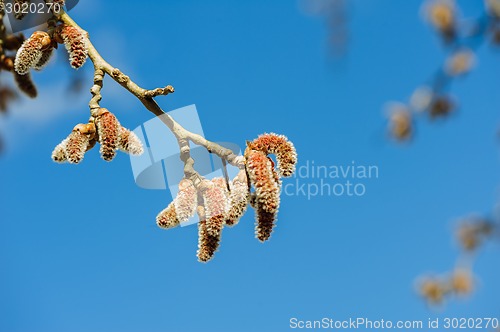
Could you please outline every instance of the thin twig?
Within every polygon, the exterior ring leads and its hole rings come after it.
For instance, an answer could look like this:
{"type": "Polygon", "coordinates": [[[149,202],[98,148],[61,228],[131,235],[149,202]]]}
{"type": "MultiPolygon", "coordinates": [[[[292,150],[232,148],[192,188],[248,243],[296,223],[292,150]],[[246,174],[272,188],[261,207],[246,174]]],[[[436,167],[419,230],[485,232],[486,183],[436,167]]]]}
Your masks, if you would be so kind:
{"type": "MultiPolygon", "coordinates": [[[[244,169],[244,159],[236,155],[232,151],[206,139],[200,135],[191,132],[187,130],[178,123],[158,105],[154,98],[158,96],[167,95],[174,92],[174,88],[170,85],[164,88],[160,88],[152,90],[147,90],[139,86],[128,76],[118,69],[109,64],[99,53],[90,40],[88,33],[86,33],[86,40],[89,58],[93,62],[95,70],[94,77],[94,85],[91,90],[93,97],[89,105],[92,110],[99,108],[99,103],[102,98],[101,91],[104,75],[108,75],[125,89],[135,96],[145,107],[149,111],[158,117],[167,126],[177,139],[181,153],[180,157],[185,166],[184,171],[185,176],[190,179],[197,185],[201,184],[202,177],[198,174],[194,168],[194,160],[190,154],[189,141],[205,148],[211,153],[215,154],[228,163],[241,169],[244,169]]],[[[75,27],[85,31],[64,11],[59,17],[60,21],[67,25],[75,27]]]]}

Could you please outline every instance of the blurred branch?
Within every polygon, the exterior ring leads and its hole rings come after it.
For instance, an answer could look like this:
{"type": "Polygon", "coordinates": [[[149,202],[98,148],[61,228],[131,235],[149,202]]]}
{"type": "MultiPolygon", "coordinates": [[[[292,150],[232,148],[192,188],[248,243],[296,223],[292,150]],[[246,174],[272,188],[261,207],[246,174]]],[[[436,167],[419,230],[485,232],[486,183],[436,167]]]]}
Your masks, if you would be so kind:
{"type": "Polygon", "coordinates": [[[348,46],[349,39],[348,20],[349,22],[348,4],[348,0],[303,0],[299,3],[305,12],[323,18],[327,29],[327,40],[329,52],[330,55],[335,58],[341,58],[346,54],[348,46]]]}
{"type": "Polygon", "coordinates": [[[478,18],[470,20],[461,19],[458,15],[459,11],[454,2],[450,0],[434,0],[425,2],[423,9],[423,14],[428,23],[432,26],[440,37],[448,55],[443,63],[434,73],[428,83],[416,89],[406,103],[391,103],[387,108],[389,120],[389,135],[397,141],[408,141],[413,137],[418,119],[424,116],[431,120],[446,118],[451,115],[457,108],[457,100],[449,94],[453,82],[457,79],[466,76],[474,67],[477,62],[475,51],[488,40],[495,45],[499,45],[500,39],[500,8],[493,8],[490,3],[500,3],[498,0],[486,0],[484,13],[478,18]],[[401,131],[401,126],[408,129],[401,131]]]}

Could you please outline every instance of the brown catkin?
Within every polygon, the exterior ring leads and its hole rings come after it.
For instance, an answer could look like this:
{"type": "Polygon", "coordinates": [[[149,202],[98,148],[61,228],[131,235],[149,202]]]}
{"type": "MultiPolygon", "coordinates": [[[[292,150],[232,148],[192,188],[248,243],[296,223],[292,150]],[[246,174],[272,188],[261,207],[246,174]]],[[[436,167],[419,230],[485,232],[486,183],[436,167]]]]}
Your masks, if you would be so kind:
{"type": "Polygon", "coordinates": [[[187,179],[182,179],[179,184],[179,191],[177,195],[174,200],[175,210],[176,210],[177,218],[180,223],[188,221],[190,217],[192,217],[196,211],[198,204],[197,197],[198,199],[198,193],[192,181],[187,179]]]}
{"type": "Polygon", "coordinates": [[[17,73],[21,75],[24,75],[28,74],[31,68],[38,64],[43,55],[43,51],[48,49],[51,45],[52,42],[49,35],[45,32],[40,31],[36,31],[27,39],[23,43],[17,52],[14,64],[14,68],[17,73]]]}
{"type": "MultiPolygon", "coordinates": [[[[256,209],[256,226],[255,230],[257,239],[258,239],[262,242],[268,241],[276,224],[277,220],[277,215],[278,211],[268,211],[263,209],[261,205],[257,204],[256,209]]],[[[279,176],[277,172],[272,168],[273,179],[281,192],[281,181],[279,176]]],[[[279,192],[278,194],[278,200],[279,198],[279,192]]]]}
{"type": "Polygon", "coordinates": [[[145,152],[142,143],[135,133],[124,127],[120,127],[119,132],[119,141],[118,148],[122,151],[136,156],[141,155],[145,152]]]}
{"type": "Polygon", "coordinates": [[[156,218],[156,221],[157,225],[161,228],[167,229],[175,227],[179,225],[179,222],[175,208],[174,202],[171,202],[168,206],[167,208],[160,212],[156,218]]]}
{"type": "Polygon", "coordinates": [[[255,187],[256,203],[259,208],[271,213],[276,213],[279,207],[280,201],[280,189],[279,184],[276,180],[276,174],[272,166],[272,162],[263,152],[259,151],[251,150],[247,148],[245,155],[247,161],[246,166],[247,171],[251,184],[255,187]]]}
{"type": "Polygon", "coordinates": [[[207,223],[205,220],[201,220],[198,224],[198,246],[197,257],[200,262],[206,262],[210,261],[213,257],[219,246],[221,238],[221,233],[214,235],[209,232],[207,227],[207,223]]]}
{"type": "Polygon", "coordinates": [[[205,185],[206,187],[203,192],[203,198],[205,206],[205,210],[207,223],[207,230],[210,234],[214,235],[218,235],[221,231],[224,225],[225,221],[225,217],[228,207],[228,203],[226,194],[224,189],[219,186],[211,181],[205,180],[205,185]]]}
{"type": "Polygon", "coordinates": [[[88,51],[86,43],[86,38],[83,31],[75,27],[70,26],[66,25],[61,25],[56,29],[56,33],[60,36],[69,54],[71,67],[72,66],[75,70],[83,66],[88,56],[88,51]]]}
{"type": "Polygon", "coordinates": [[[53,161],[59,163],[63,163],[67,161],[66,154],[65,149],[66,151],[66,146],[68,139],[65,139],[65,140],[58,145],[57,145],[52,154],[52,157],[53,161]]]}
{"type": "Polygon", "coordinates": [[[54,48],[50,48],[42,52],[42,54],[39,60],[33,67],[37,70],[42,70],[49,62],[52,57],[54,48]]]}
{"type": "Polygon", "coordinates": [[[256,226],[255,231],[256,237],[259,241],[263,242],[268,241],[274,228],[276,223],[277,214],[275,213],[268,212],[260,208],[257,208],[256,215],[256,226]]]}
{"type": "Polygon", "coordinates": [[[14,75],[14,79],[19,89],[29,97],[32,98],[36,98],[38,93],[35,85],[33,81],[32,80],[31,75],[28,73],[24,75],[18,74],[16,71],[12,74],[14,75]]]}
{"type": "Polygon", "coordinates": [[[278,162],[277,168],[278,168],[280,176],[289,177],[294,173],[297,161],[297,154],[294,145],[290,142],[286,136],[270,133],[261,135],[259,137],[249,144],[250,149],[263,152],[266,156],[270,154],[275,154],[278,162]]]}
{"type": "Polygon", "coordinates": [[[248,179],[245,170],[241,170],[232,182],[231,191],[229,199],[229,209],[226,216],[226,225],[231,226],[236,225],[245,212],[249,203],[250,195],[248,184],[248,179]]]}
{"type": "Polygon", "coordinates": [[[68,137],[65,146],[65,154],[66,158],[69,163],[76,164],[80,163],[83,159],[88,147],[89,143],[89,136],[84,134],[77,130],[74,130],[68,137]]]}
{"type": "Polygon", "coordinates": [[[97,129],[98,136],[98,140],[101,145],[100,151],[102,158],[106,161],[112,161],[116,155],[116,151],[118,147],[119,139],[119,128],[121,127],[115,115],[110,112],[105,108],[100,109],[95,121],[97,129]]]}

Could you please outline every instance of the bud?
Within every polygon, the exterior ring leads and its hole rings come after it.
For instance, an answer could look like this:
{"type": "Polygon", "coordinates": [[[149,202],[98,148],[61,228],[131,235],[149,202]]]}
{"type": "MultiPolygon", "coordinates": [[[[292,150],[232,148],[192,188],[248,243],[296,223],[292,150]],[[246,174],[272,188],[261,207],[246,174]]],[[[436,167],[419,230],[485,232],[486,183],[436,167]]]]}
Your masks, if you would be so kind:
{"type": "Polygon", "coordinates": [[[390,113],[389,118],[389,132],[391,136],[395,139],[399,141],[407,141],[412,137],[413,133],[412,117],[410,112],[408,108],[404,105],[400,104],[393,104],[389,110],[390,113]]]}
{"type": "Polygon", "coordinates": [[[429,110],[429,114],[432,119],[438,118],[441,117],[445,117],[451,114],[454,110],[455,106],[453,102],[450,97],[444,96],[436,96],[433,100],[430,106],[429,110]]]}
{"type": "Polygon", "coordinates": [[[446,72],[451,76],[457,76],[465,74],[471,70],[475,63],[475,56],[473,52],[469,49],[463,49],[458,51],[448,58],[446,62],[446,72]]]}
{"type": "Polygon", "coordinates": [[[66,25],[60,25],[56,30],[56,39],[60,42],[64,43],[65,47],[69,53],[71,66],[75,69],[77,69],[83,66],[88,56],[88,51],[86,43],[86,38],[83,31],[75,27],[70,26],[66,25]]]}
{"type": "Polygon", "coordinates": [[[447,288],[443,281],[436,278],[427,277],[427,278],[423,280],[420,286],[420,292],[421,296],[425,298],[429,303],[434,304],[439,304],[443,302],[445,296],[448,292],[447,288]]]}
{"type": "Polygon", "coordinates": [[[454,271],[450,281],[451,287],[456,294],[461,295],[466,295],[470,294],[473,290],[474,286],[474,282],[473,277],[471,273],[468,269],[460,268],[454,271]]]}
{"type": "Polygon", "coordinates": [[[427,7],[427,18],[430,24],[434,26],[435,29],[439,31],[446,41],[449,41],[453,39],[455,35],[455,15],[456,17],[454,1],[450,0],[434,0],[429,3],[427,7]]]}

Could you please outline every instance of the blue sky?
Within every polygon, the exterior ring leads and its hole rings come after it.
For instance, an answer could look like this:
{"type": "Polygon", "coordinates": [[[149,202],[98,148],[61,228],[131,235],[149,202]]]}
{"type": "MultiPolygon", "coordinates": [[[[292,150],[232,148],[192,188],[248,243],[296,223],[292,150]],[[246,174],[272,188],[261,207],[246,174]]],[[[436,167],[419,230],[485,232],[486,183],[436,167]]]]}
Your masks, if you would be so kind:
{"type": "MultiPolygon", "coordinates": [[[[498,245],[487,246],[477,259],[478,288],[471,299],[455,301],[439,311],[431,310],[414,294],[414,278],[428,271],[451,271],[459,251],[451,236],[455,219],[474,213],[489,213],[499,199],[498,114],[499,51],[486,44],[478,51],[479,65],[470,75],[454,84],[453,89],[461,108],[448,122],[420,123],[416,140],[406,147],[389,143],[384,130],[383,106],[389,100],[406,100],[415,88],[426,81],[442,61],[443,51],[437,38],[419,15],[421,1],[361,0],[350,2],[350,42],[346,57],[335,62],[327,57],[325,24],[320,18],[303,14],[295,1],[141,1],[103,2],[85,0],[71,13],[88,32],[103,56],[147,88],[174,84],[177,93],[158,100],[166,111],[196,103],[206,137],[215,141],[243,142],[269,130],[286,135],[294,142],[299,154],[299,165],[314,161],[318,165],[378,165],[379,178],[363,182],[368,190],[363,197],[315,197],[283,196],[278,225],[269,243],[261,244],[254,237],[253,211],[248,213],[236,228],[225,230],[220,251],[209,265],[196,262],[197,230],[194,226],[164,231],[155,226],[155,215],[171,201],[168,192],[142,190],[135,185],[128,157],[122,154],[110,164],[100,160],[96,150],[87,155],[83,164],[76,166],[52,164],[50,153],[78,122],[86,121],[91,71],[90,63],[81,72],[88,79],[81,94],[70,94],[64,89],[72,74],[61,57],[42,73],[34,75],[41,88],[39,101],[22,100],[2,122],[9,149],[0,159],[1,182],[0,193],[0,332],[263,331],[289,331],[289,318],[307,319],[365,317],[372,319],[415,320],[439,317],[499,317],[498,245]]],[[[102,105],[116,113],[123,125],[133,128],[152,118],[134,98],[107,79],[102,105]]],[[[481,12],[481,2],[461,2],[464,13],[472,16],[481,12]]]]}

